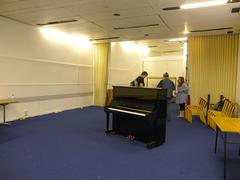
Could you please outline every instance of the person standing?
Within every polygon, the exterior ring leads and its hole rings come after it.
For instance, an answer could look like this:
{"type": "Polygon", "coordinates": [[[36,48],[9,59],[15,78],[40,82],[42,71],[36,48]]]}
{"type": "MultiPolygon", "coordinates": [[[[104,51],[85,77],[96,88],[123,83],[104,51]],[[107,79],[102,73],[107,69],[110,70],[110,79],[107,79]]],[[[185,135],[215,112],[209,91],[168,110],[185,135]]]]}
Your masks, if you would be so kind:
{"type": "Polygon", "coordinates": [[[170,101],[173,97],[173,92],[176,88],[175,85],[171,79],[170,81],[169,74],[167,72],[163,74],[163,79],[158,83],[157,87],[165,89],[167,89],[167,97],[170,101]]]}
{"type": "Polygon", "coordinates": [[[140,76],[138,76],[135,80],[130,83],[130,86],[134,86],[143,87],[145,86],[144,80],[148,75],[149,74],[145,71],[143,71],[140,76]]]}
{"type": "Polygon", "coordinates": [[[163,79],[158,83],[157,87],[160,88],[167,89],[167,100],[168,98],[167,107],[167,120],[170,121],[171,121],[172,118],[171,113],[172,115],[171,111],[173,106],[170,103],[172,102],[173,96],[173,92],[176,88],[175,89],[175,85],[171,79],[170,81],[169,74],[167,72],[163,74],[163,79]]]}
{"type": "Polygon", "coordinates": [[[176,117],[180,118],[184,118],[185,116],[185,107],[187,99],[189,92],[188,94],[189,90],[189,87],[183,83],[186,81],[184,81],[184,77],[180,76],[178,79],[177,93],[176,96],[176,104],[180,105],[179,106],[179,115],[176,117]]]}

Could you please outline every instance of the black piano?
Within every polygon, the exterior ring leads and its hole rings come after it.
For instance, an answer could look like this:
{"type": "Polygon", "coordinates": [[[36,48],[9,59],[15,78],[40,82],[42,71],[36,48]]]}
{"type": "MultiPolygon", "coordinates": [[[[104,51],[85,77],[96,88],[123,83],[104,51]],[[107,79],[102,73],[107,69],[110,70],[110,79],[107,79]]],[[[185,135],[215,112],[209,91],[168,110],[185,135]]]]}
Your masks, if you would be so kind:
{"type": "Polygon", "coordinates": [[[107,118],[106,129],[106,133],[109,134],[110,133],[122,135],[130,138],[136,140],[146,143],[148,149],[153,148],[165,143],[166,125],[167,99],[167,89],[151,88],[132,87],[124,86],[113,86],[113,98],[112,102],[108,105],[103,108],[106,113],[107,118]],[[110,114],[112,114],[112,118],[111,129],[110,127],[110,114]]]}

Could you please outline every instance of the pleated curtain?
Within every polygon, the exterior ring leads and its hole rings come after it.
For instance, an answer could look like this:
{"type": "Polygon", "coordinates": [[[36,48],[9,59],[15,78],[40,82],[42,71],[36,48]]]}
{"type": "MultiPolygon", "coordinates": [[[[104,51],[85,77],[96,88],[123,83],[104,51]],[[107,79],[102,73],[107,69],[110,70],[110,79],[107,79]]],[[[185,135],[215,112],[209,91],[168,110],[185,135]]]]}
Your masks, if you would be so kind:
{"type": "Polygon", "coordinates": [[[209,36],[193,37],[189,38],[188,47],[188,60],[189,78],[191,101],[192,104],[196,104],[199,97],[206,98],[208,94],[210,94],[212,103],[219,101],[220,94],[224,96],[234,102],[236,101],[237,72],[238,61],[238,57],[239,35],[217,35],[215,36],[209,36]]]}
{"type": "Polygon", "coordinates": [[[110,43],[103,43],[99,44],[95,44],[94,47],[94,71],[94,104],[98,106],[103,106],[105,105],[106,93],[107,86],[108,68],[108,63],[110,47],[110,43]]]}

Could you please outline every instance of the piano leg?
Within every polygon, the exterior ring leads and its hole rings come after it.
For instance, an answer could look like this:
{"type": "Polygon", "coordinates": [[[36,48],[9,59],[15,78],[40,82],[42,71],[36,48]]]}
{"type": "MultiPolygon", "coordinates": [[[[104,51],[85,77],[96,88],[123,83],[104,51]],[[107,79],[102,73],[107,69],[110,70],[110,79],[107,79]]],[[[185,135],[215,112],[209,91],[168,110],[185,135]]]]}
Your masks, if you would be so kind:
{"type": "Polygon", "coordinates": [[[114,132],[114,131],[112,128],[110,131],[109,127],[110,115],[110,113],[108,112],[106,112],[106,129],[105,133],[108,134],[114,132]]]}
{"type": "Polygon", "coordinates": [[[147,148],[148,149],[152,149],[159,146],[163,144],[163,143],[155,141],[151,141],[153,142],[150,142],[146,144],[147,148]]]}

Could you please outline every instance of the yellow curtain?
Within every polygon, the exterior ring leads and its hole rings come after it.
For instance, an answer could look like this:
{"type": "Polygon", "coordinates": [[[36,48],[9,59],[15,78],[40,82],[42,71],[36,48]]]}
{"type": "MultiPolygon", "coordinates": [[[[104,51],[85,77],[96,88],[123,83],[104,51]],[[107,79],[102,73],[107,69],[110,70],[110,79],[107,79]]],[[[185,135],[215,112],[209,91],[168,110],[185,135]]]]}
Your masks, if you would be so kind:
{"type": "Polygon", "coordinates": [[[108,70],[108,60],[110,48],[110,43],[100,43],[102,44],[98,44],[94,45],[94,104],[98,106],[104,106],[106,97],[107,82],[108,70]]]}
{"type": "Polygon", "coordinates": [[[218,101],[221,94],[228,98],[235,103],[236,99],[236,94],[237,74],[238,52],[238,42],[239,40],[238,35],[219,35],[215,36],[209,36],[193,37],[189,38],[188,49],[188,59],[189,75],[190,87],[191,103],[196,104],[199,97],[207,98],[207,94],[211,94],[211,102],[214,103],[218,101]]]}

